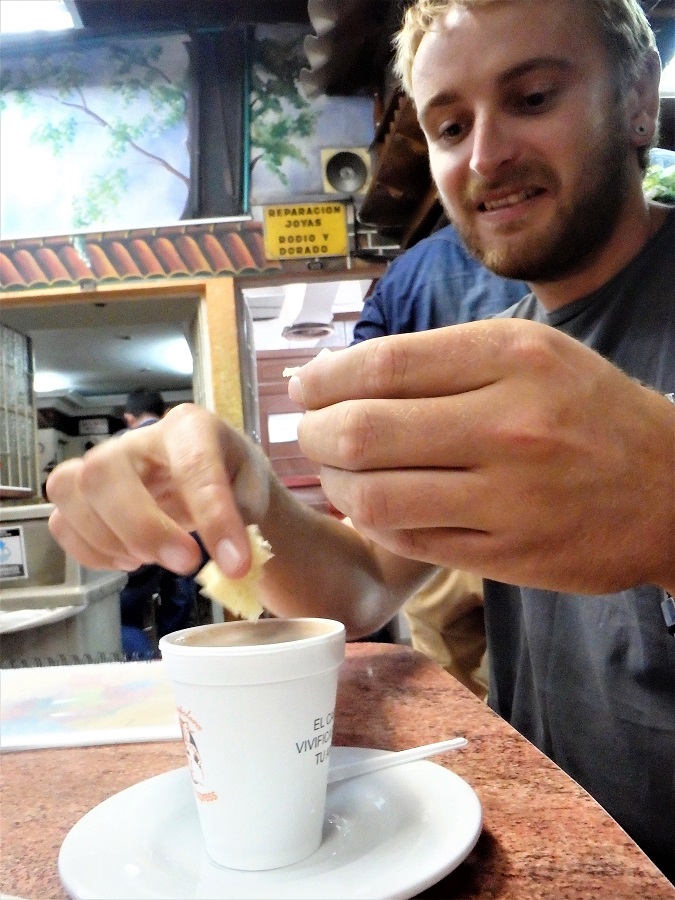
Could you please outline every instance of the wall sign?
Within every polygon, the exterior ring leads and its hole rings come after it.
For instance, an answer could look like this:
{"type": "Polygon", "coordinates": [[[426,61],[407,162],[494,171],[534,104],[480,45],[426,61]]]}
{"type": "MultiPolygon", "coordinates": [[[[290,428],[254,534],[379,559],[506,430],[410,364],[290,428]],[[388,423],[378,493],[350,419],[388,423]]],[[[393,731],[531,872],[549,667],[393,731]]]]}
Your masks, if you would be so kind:
{"type": "Polygon", "coordinates": [[[0,579],[7,580],[28,577],[23,530],[23,526],[0,527],[0,579]]]}
{"type": "Polygon", "coordinates": [[[102,435],[109,435],[109,423],[107,418],[84,418],[79,420],[79,436],[102,435]]]}
{"type": "Polygon", "coordinates": [[[337,202],[320,202],[316,203],[274,205],[263,207],[265,252],[268,259],[287,259],[335,256],[347,256],[349,251],[346,206],[337,202]]]}

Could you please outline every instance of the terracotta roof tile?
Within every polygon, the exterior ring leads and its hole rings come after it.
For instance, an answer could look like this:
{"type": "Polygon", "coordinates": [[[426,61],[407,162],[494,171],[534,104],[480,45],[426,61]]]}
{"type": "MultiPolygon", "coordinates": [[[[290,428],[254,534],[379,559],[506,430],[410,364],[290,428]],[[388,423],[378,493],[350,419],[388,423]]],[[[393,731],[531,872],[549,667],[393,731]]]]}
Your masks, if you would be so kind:
{"type": "Polygon", "coordinates": [[[219,273],[228,272],[233,272],[235,268],[230,258],[220,242],[215,237],[213,234],[205,234],[202,238],[202,243],[205,254],[215,271],[219,273]]]}
{"type": "Polygon", "coordinates": [[[45,272],[50,283],[61,284],[66,284],[70,282],[71,278],[69,273],[53,249],[49,247],[42,247],[36,251],[35,257],[41,268],[45,272]]]}
{"type": "Polygon", "coordinates": [[[64,236],[0,241],[0,290],[61,286],[86,280],[111,282],[132,279],[232,274],[278,271],[281,267],[280,262],[266,260],[261,222],[251,221],[240,223],[224,223],[170,226],[165,228],[93,233],[82,236],[64,236]]]}
{"type": "Polygon", "coordinates": [[[171,241],[165,237],[157,237],[153,243],[153,248],[158,258],[162,264],[166,272],[171,275],[179,274],[188,275],[190,272],[171,241]]]}
{"type": "Polygon", "coordinates": [[[5,253],[0,253],[0,281],[3,286],[14,287],[24,286],[25,283],[20,274],[13,263],[5,253]]]}
{"type": "Polygon", "coordinates": [[[58,251],[60,256],[71,275],[73,282],[78,283],[82,280],[86,280],[95,279],[95,275],[91,268],[82,259],[78,252],[72,244],[66,244],[58,251]]]}
{"type": "Polygon", "coordinates": [[[186,235],[180,235],[175,242],[176,247],[190,269],[195,274],[203,274],[212,273],[213,270],[201,250],[198,244],[192,236],[186,235]]]}
{"type": "Polygon", "coordinates": [[[98,280],[109,280],[118,278],[117,272],[101,246],[96,243],[89,242],[86,246],[87,254],[89,258],[92,270],[98,280]]]}
{"type": "Polygon", "coordinates": [[[233,261],[238,270],[257,269],[256,264],[247,246],[244,242],[239,234],[233,233],[223,236],[223,242],[228,254],[233,261]]]}
{"type": "Polygon", "coordinates": [[[142,274],[125,245],[119,239],[103,245],[107,249],[109,258],[116,270],[120,280],[127,278],[140,278],[142,274]]]}
{"type": "Polygon", "coordinates": [[[251,232],[248,237],[247,244],[251,251],[256,268],[262,269],[270,263],[266,263],[266,255],[264,245],[264,238],[261,230],[253,232],[251,232]]]}
{"type": "Polygon", "coordinates": [[[129,248],[141,271],[146,276],[155,277],[159,277],[166,274],[161,264],[148,244],[146,240],[139,238],[135,238],[130,241],[129,248]]]}
{"type": "Polygon", "coordinates": [[[40,267],[32,254],[27,249],[19,249],[14,255],[13,261],[25,282],[42,285],[48,283],[48,279],[40,267]]]}

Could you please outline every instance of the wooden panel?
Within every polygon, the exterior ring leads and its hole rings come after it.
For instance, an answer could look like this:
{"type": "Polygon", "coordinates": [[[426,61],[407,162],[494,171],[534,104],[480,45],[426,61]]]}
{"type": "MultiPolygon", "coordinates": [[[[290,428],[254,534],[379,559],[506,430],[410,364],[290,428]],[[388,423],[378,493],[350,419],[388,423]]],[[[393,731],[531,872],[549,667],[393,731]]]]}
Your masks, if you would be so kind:
{"type": "Polygon", "coordinates": [[[299,500],[325,513],[335,513],[324,494],[319,483],[319,466],[303,455],[298,442],[269,443],[268,416],[275,413],[299,412],[300,408],[289,399],[287,387],[288,379],[282,375],[284,368],[304,365],[318,353],[320,348],[314,347],[306,350],[298,349],[258,352],[257,357],[261,444],[280,480],[285,483],[299,500]]]}
{"type": "Polygon", "coordinates": [[[237,428],[243,429],[243,414],[234,285],[234,280],[227,277],[204,282],[210,352],[213,409],[217,414],[237,428]]]}

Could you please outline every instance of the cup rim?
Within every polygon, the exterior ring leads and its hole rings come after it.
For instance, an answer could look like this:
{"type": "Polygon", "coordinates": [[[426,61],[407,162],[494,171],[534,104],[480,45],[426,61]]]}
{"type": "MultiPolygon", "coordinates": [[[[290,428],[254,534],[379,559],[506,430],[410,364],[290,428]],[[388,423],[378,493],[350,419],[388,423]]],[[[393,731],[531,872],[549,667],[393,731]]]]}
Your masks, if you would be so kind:
{"type": "Polygon", "coordinates": [[[266,654],[274,654],[292,651],[294,653],[331,639],[342,639],[345,633],[345,625],[338,620],[321,617],[289,617],[254,620],[237,620],[229,622],[209,623],[182,629],[163,636],[158,643],[160,651],[166,650],[173,655],[189,656],[198,655],[237,657],[266,654]],[[267,628],[278,622],[312,624],[322,628],[317,633],[291,640],[259,644],[229,645],[200,645],[181,643],[181,637],[213,629],[232,626],[257,627],[267,628]]]}

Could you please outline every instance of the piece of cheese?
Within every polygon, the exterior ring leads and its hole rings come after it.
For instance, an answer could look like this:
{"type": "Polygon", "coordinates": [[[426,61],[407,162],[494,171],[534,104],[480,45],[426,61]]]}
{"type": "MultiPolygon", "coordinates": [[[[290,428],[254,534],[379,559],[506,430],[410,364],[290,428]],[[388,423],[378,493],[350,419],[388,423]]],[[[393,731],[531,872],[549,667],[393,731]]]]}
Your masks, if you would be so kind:
{"type": "Polygon", "coordinates": [[[262,536],[256,524],[247,526],[252,558],[251,568],[243,578],[234,579],[227,577],[212,559],[197,574],[196,579],[205,595],[222,606],[234,615],[244,619],[255,620],[262,614],[263,608],[258,599],[258,583],[263,565],[273,556],[270,545],[262,536]]]}
{"type": "Polygon", "coordinates": [[[282,373],[282,377],[290,377],[297,373],[303,366],[295,366],[293,367],[288,367],[284,368],[282,373]]]}

